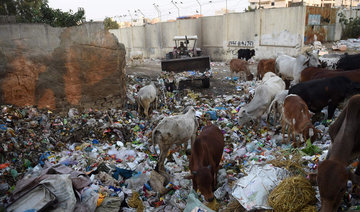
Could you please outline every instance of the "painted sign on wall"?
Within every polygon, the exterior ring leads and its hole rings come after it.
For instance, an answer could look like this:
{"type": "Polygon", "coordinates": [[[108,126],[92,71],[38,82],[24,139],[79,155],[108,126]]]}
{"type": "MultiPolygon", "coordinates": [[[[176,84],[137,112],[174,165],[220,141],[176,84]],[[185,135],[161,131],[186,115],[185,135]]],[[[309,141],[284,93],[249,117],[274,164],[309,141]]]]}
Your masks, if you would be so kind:
{"type": "Polygon", "coordinates": [[[308,23],[308,25],[320,25],[321,21],[321,15],[319,14],[309,14],[308,23]]]}
{"type": "Polygon", "coordinates": [[[238,47],[242,46],[249,47],[253,47],[254,45],[254,41],[229,41],[228,43],[228,47],[238,47]]]}

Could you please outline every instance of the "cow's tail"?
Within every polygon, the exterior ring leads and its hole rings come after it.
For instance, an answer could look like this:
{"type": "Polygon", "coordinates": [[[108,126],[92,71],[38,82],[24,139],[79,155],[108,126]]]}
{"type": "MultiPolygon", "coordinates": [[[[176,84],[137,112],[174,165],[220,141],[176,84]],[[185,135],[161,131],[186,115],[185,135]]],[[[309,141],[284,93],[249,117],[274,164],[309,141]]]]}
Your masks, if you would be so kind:
{"type": "Polygon", "coordinates": [[[159,156],[157,153],[156,148],[157,140],[161,137],[161,133],[157,130],[155,129],[152,134],[153,149],[156,155],[159,156]]]}
{"type": "Polygon", "coordinates": [[[269,120],[271,111],[272,111],[272,106],[273,108],[274,103],[276,103],[276,99],[273,99],[273,100],[270,105],[267,112],[267,120],[269,120]]]}
{"type": "MultiPolygon", "coordinates": [[[[159,158],[159,154],[158,156],[156,149],[156,145],[159,138],[160,140],[161,134],[158,130],[155,129],[152,134],[153,149],[157,157],[159,158]]],[[[159,166],[158,161],[154,170],[158,172],[159,170],[159,166]]]]}
{"type": "Polygon", "coordinates": [[[138,111],[139,115],[140,115],[141,108],[143,108],[142,103],[142,97],[141,96],[137,96],[136,100],[137,104],[138,109],[137,107],[138,111]]]}

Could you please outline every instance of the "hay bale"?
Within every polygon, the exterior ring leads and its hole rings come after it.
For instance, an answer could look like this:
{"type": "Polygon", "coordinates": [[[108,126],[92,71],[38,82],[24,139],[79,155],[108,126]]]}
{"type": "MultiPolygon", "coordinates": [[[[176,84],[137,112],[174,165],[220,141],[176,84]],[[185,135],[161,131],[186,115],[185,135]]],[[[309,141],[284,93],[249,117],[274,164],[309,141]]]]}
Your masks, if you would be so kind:
{"type": "Polygon", "coordinates": [[[311,205],[309,205],[307,206],[300,211],[301,212],[317,212],[318,211],[316,207],[317,206],[311,205]]]}
{"type": "Polygon", "coordinates": [[[314,211],[310,208],[308,206],[316,203],[315,191],[312,187],[310,182],[305,178],[301,176],[294,176],[296,177],[291,177],[284,180],[271,192],[268,198],[268,202],[270,206],[274,208],[275,211],[280,212],[291,212],[302,211],[302,209],[307,209],[304,211],[314,211]]]}

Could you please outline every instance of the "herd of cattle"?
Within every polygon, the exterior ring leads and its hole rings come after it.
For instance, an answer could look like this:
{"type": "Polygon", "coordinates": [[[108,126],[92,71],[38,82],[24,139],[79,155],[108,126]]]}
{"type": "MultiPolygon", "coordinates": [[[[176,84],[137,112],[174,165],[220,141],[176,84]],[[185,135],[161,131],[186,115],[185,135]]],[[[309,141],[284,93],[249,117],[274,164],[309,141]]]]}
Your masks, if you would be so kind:
{"type": "MultiPolygon", "coordinates": [[[[283,144],[285,140],[285,129],[288,128],[287,142],[292,137],[294,147],[300,146],[302,142],[309,139],[313,142],[321,137],[321,131],[314,127],[311,120],[311,114],[321,112],[323,108],[327,106],[327,118],[331,120],[337,107],[347,99],[350,98],[336,121],[330,126],[329,133],[333,144],[329,149],[327,159],[319,165],[318,173],[311,175],[319,187],[322,206],[320,211],[336,211],[339,206],[347,185],[347,180],[351,180],[355,183],[360,182],[360,168],[353,174],[347,168],[350,162],[360,156],[360,95],[355,95],[360,93],[360,54],[354,55],[345,55],[340,58],[336,67],[327,68],[321,65],[317,55],[306,53],[295,58],[283,54],[274,59],[268,59],[260,60],[257,67],[257,79],[262,81],[256,88],[254,96],[250,102],[239,109],[238,116],[239,129],[252,121],[257,126],[262,117],[273,117],[275,126],[278,115],[281,122],[283,133],[283,144]],[[296,134],[300,137],[300,142],[296,142],[296,134]]],[[[191,140],[191,153],[189,165],[191,173],[187,178],[192,180],[194,190],[199,189],[207,201],[211,201],[215,198],[213,192],[216,188],[218,170],[224,147],[224,138],[222,132],[217,126],[210,124],[203,128],[199,136],[195,136],[199,126],[197,120],[194,107],[188,107],[185,114],[166,117],[152,130],[152,141],[155,149],[155,145],[159,144],[160,154],[156,169],[162,174],[167,176],[164,165],[165,159],[169,150],[174,144],[178,145],[185,144],[191,140]]],[[[148,116],[149,105],[157,99],[157,91],[153,84],[139,89],[137,100],[139,109],[143,108],[146,116],[148,116]]],[[[244,73],[247,80],[252,80],[254,76],[250,72],[246,60],[234,59],[230,63],[230,71],[238,73],[244,73]]]]}

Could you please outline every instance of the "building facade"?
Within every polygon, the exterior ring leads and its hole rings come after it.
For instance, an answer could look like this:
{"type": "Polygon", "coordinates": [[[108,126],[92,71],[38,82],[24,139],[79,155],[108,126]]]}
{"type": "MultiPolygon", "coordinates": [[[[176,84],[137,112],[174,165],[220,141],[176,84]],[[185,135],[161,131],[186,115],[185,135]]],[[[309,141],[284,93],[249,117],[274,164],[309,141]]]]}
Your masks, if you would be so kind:
{"type": "Polygon", "coordinates": [[[253,9],[261,7],[262,8],[271,8],[288,7],[304,5],[305,6],[327,7],[343,7],[348,8],[353,7],[353,8],[357,7],[360,3],[360,0],[249,0],[250,6],[253,9]]]}

